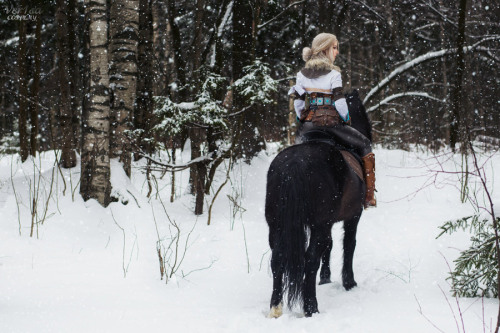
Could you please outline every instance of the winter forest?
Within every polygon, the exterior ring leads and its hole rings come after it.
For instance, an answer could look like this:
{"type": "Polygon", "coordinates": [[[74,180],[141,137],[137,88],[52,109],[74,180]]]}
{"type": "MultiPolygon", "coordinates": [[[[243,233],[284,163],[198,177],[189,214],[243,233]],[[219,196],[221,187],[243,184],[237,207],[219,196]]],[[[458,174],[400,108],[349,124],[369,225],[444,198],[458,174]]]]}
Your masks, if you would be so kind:
{"type": "Polygon", "coordinates": [[[500,13],[497,1],[485,0],[191,0],[0,0],[0,323],[0,332],[124,332],[169,330],[195,332],[498,332],[500,325],[500,267],[498,175],[500,171],[500,13]],[[378,207],[365,210],[359,224],[354,266],[358,287],[348,292],[342,287],[340,269],[342,258],[342,222],[333,226],[332,284],[318,286],[319,315],[307,320],[298,308],[285,309],[282,319],[266,319],[272,288],[268,228],[264,215],[267,170],[275,155],[294,143],[300,129],[288,92],[303,64],[302,51],[320,31],[336,34],[340,50],[335,62],[341,69],[344,93],[358,90],[372,126],[376,163],[378,207]]]}

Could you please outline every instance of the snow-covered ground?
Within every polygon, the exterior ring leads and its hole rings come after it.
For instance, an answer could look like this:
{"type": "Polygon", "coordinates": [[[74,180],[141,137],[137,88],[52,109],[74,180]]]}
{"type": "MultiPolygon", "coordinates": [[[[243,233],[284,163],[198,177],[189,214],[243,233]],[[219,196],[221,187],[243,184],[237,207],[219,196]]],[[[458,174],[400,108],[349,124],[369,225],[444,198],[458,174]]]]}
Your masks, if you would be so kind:
{"type": "MultiPolygon", "coordinates": [[[[213,205],[211,225],[207,226],[208,213],[197,217],[192,213],[193,199],[186,191],[188,171],[176,174],[176,200],[170,204],[170,174],[157,175],[157,186],[149,200],[147,183],[137,163],[130,182],[113,161],[113,186],[129,204],[115,202],[105,209],[94,201],[84,202],[78,194],[79,168],[59,171],[54,165],[54,151],[20,165],[16,156],[0,157],[0,332],[422,332],[489,332],[496,323],[498,304],[496,299],[456,299],[451,296],[446,278],[453,260],[468,243],[468,235],[460,233],[435,239],[443,222],[474,214],[471,204],[460,202],[456,174],[429,172],[442,167],[448,171],[459,171],[460,156],[449,159],[445,154],[437,161],[432,154],[380,149],[376,150],[377,166],[378,208],[365,211],[359,226],[354,268],[358,287],[348,292],[343,289],[340,276],[342,225],[334,225],[334,253],[332,257],[332,284],[318,286],[319,314],[305,319],[299,309],[287,310],[280,319],[266,319],[272,285],[267,238],[267,225],[264,218],[265,175],[278,147],[271,145],[271,149],[255,158],[251,164],[239,163],[231,172],[231,182],[225,186],[213,205]],[[158,249],[177,270],[166,282],[160,279],[158,249]],[[44,220],[34,227],[30,238],[32,198],[38,198],[38,220],[44,220]],[[176,224],[181,234],[177,240],[176,224]]],[[[500,160],[498,154],[487,162],[489,181],[493,182],[500,160]]],[[[224,180],[226,173],[222,168],[217,175],[213,193],[224,180]]],[[[500,206],[500,193],[493,192],[496,207],[500,206]]],[[[188,154],[183,152],[183,160],[187,162],[188,154]]],[[[205,212],[212,199],[209,195],[205,212]]]]}

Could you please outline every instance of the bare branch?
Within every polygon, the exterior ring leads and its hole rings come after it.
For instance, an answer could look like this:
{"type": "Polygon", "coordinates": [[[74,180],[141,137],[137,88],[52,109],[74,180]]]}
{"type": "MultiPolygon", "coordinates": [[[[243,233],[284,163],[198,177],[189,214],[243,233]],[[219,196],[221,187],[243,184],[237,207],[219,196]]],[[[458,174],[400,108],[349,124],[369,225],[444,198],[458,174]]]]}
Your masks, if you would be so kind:
{"type": "Polygon", "coordinates": [[[258,25],[258,29],[260,29],[264,27],[274,21],[279,17],[285,13],[286,11],[292,7],[302,3],[306,2],[306,0],[301,0],[293,3],[288,6],[281,12],[273,18],[262,24],[258,25]]]}

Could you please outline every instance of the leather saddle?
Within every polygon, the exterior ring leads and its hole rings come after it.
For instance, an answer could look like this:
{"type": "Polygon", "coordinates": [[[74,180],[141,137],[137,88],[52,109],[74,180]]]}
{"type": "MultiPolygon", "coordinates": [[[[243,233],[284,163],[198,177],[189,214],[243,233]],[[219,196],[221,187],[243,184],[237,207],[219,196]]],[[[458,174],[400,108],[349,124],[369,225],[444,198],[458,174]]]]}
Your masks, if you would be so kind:
{"type": "Polygon", "coordinates": [[[326,143],[334,147],[339,150],[343,157],[346,162],[349,166],[360,179],[360,180],[364,182],[364,179],[361,161],[361,157],[353,151],[348,149],[336,142],[332,136],[325,132],[320,130],[310,130],[302,135],[302,142],[321,142],[326,143]]]}

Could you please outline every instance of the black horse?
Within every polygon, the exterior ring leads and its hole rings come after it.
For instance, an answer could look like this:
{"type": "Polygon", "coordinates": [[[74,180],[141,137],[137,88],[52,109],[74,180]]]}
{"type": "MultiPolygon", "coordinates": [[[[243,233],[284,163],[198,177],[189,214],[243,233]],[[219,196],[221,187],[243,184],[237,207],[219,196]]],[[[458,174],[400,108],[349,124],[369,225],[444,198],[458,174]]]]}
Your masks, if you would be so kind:
{"type": "MultiPolygon", "coordinates": [[[[267,176],[265,215],[269,228],[269,243],[272,250],[271,265],[273,276],[273,291],[271,300],[269,317],[279,317],[282,313],[282,299],[285,291],[288,295],[288,304],[290,308],[296,303],[301,303],[307,318],[318,311],[315,282],[321,259],[323,263],[320,274],[320,284],[330,282],[330,269],[329,264],[332,245],[331,228],[335,222],[344,221],[344,259],[342,273],[343,287],[348,290],[356,286],[352,268],[352,263],[356,242],[357,225],[362,213],[365,190],[365,184],[346,162],[336,145],[330,142],[319,132],[309,134],[317,138],[287,148],[278,154],[271,164],[267,176]]],[[[351,125],[371,140],[371,125],[357,91],[346,95],[352,123],[351,125]]]]}

